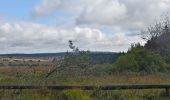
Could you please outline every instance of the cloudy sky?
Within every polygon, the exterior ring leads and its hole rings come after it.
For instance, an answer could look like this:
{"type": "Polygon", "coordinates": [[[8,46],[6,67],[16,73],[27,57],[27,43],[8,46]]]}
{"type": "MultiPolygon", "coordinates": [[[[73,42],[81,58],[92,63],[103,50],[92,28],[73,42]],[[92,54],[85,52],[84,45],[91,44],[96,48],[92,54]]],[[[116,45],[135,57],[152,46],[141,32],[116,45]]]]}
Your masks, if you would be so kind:
{"type": "Polygon", "coordinates": [[[139,34],[140,30],[145,28],[153,22],[155,18],[160,16],[164,14],[168,14],[168,11],[170,11],[170,0],[0,0],[0,53],[33,53],[54,52],[58,52],[65,51],[69,50],[68,45],[68,40],[72,40],[80,49],[94,51],[110,51],[115,52],[122,51],[126,51],[129,47],[131,43],[138,42],[144,43],[144,41],[140,38],[139,34]]]}

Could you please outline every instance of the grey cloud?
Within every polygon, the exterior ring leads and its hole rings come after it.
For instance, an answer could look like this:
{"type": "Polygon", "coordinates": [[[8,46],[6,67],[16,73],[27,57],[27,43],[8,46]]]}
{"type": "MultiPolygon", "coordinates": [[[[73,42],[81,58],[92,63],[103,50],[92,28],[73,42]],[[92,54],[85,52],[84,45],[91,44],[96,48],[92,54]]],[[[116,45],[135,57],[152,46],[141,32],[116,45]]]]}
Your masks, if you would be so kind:
{"type": "Polygon", "coordinates": [[[81,13],[79,17],[76,20],[78,25],[96,25],[101,26],[105,25],[115,27],[119,27],[121,31],[132,29],[138,29],[138,30],[149,25],[150,24],[155,20],[155,18],[166,13],[170,10],[170,1],[164,0],[118,0],[98,0],[95,2],[99,1],[103,1],[102,2],[101,4],[93,4],[96,6],[90,5],[92,6],[86,6],[85,11],[81,13]],[[106,3],[106,2],[110,4],[107,4],[107,7],[103,7],[104,3],[106,3]],[[90,11],[88,10],[89,8],[90,10],[90,11]]]}
{"type": "Polygon", "coordinates": [[[92,2],[84,8],[84,9],[80,15],[77,19],[77,24],[93,24],[108,25],[112,25],[115,21],[123,19],[125,16],[126,18],[126,9],[124,5],[118,2],[120,1],[117,0],[98,0],[95,2],[96,3],[92,2]]]}
{"type": "Polygon", "coordinates": [[[126,50],[128,45],[134,41],[139,41],[138,37],[130,37],[124,36],[126,35],[122,33],[118,33],[110,36],[102,32],[98,29],[90,28],[82,28],[77,26],[72,29],[53,27],[55,26],[48,26],[34,23],[20,22],[1,22],[0,25],[0,35],[2,36],[0,39],[0,45],[1,47],[0,52],[3,53],[19,53],[23,52],[27,53],[44,52],[52,52],[67,51],[68,49],[68,40],[73,40],[77,46],[78,45],[81,49],[88,50],[86,49],[101,51],[101,50],[106,51],[119,51],[126,50]]]}
{"type": "Polygon", "coordinates": [[[89,0],[51,0],[47,2],[47,0],[43,0],[40,4],[36,6],[34,10],[34,14],[38,16],[40,15],[44,15],[57,13],[57,9],[61,9],[65,11],[67,11],[74,14],[74,19],[71,19],[75,21],[76,25],[90,27],[96,27],[105,26],[112,27],[114,32],[116,27],[120,29],[118,30],[124,31],[131,30],[129,29],[134,29],[138,30],[142,28],[147,26],[153,22],[155,18],[161,16],[159,15],[167,13],[170,9],[170,1],[168,0],[95,0],[97,1],[89,0]],[[52,6],[49,5],[53,4],[52,5],[52,6]],[[36,9],[40,8],[39,9],[39,10],[36,9]]]}
{"type": "Polygon", "coordinates": [[[97,1],[91,0],[41,0],[42,2],[35,7],[32,14],[37,17],[47,16],[57,13],[58,10],[63,11],[66,13],[68,12],[74,15],[69,17],[68,23],[74,24],[70,27],[66,27],[67,22],[61,27],[48,26],[34,23],[22,22],[16,22],[12,23],[7,21],[5,22],[0,21],[0,33],[1,37],[0,40],[0,44],[2,52],[20,52],[16,50],[19,49],[24,52],[52,52],[65,51],[69,49],[67,43],[70,39],[74,41],[76,45],[77,45],[82,49],[86,50],[87,49],[93,50],[114,51],[126,51],[131,43],[137,42],[141,42],[143,45],[145,42],[141,40],[138,34],[141,29],[147,26],[152,23],[154,19],[162,14],[167,13],[170,9],[170,0],[95,0],[97,1]],[[106,27],[115,34],[108,34],[105,32],[100,30],[101,27],[106,27]]]}

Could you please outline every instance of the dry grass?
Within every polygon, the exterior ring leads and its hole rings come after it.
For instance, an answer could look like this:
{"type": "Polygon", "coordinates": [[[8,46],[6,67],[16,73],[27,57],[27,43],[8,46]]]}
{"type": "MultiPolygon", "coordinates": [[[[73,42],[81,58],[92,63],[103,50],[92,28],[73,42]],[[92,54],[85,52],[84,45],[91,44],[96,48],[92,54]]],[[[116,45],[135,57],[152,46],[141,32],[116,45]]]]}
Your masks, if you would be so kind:
{"type": "MultiPolygon", "coordinates": [[[[65,75],[63,72],[60,76],[59,74],[61,73],[54,74],[47,79],[45,79],[44,75],[46,74],[43,74],[49,71],[47,70],[52,69],[49,67],[42,67],[38,66],[40,67],[34,67],[36,73],[33,73],[33,69],[32,68],[24,67],[0,67],[0,74],[4,76],[0,76],[0,83],[2,84],[6,83],[15,84],[34,84],[63,85],[105,85],[136,84],[170,84],[170,74],[168,73],[162,73],[143,75],[136,73],[120,73],[109,75],[103,75],[99,76],[91,75],[65,75]],[[21,73],[23,73],[21,77],[16,77],[16,72],[21,73]],[[8,73],[14,73],[12,74],[8,75],[10,74],[8,73]]],[[[115,91],[83,91],[79,90],[63,91],[58,92],[47,90],[28,90],[20,91],[16,93],[16,91],[0,91],[0,99],[7,98],[13,100],[15,99],[12,99],[17,97],[24,100],[41,100],[46,98],[46,100],[56,99],[59,100],[66,100],[64,99],[57,99],[58,97],[61,98],[69,97],[73,99],[65,99],[68,100],[79,100],[80,96],[80,95],[85,98],[88,98],[86,99],[81,99],[84,100],[170,100],[169,97],[160,96],[166,91],[164,90],[159,90],[155,89],[157,90],[135,90],[115,91]],[[117,98],[118,96],[118,99],[111,99],[113,98],[117,98]],[[142,98],[147,98],[145,99],[140,99],[142,98]]]]}
{"type": "MultiPolygon", "coordinates": [[[[123,73],[108,75],[94,76],[96,75],[65,75],[65,73],[59,74],[61,73],[56,73],[58,74],[52,74],[54,75],[45,80],[48,81],[48,84],[53,84],[70,85],[111,85],[136,84],[170,84],[170,73],[160,73],[143,75],[136,73],[123,73]]],[[[22,66],[24,67],[0,67],[0,74],[4,76],[6,75],[8,76],[12,76],[17,73],[23,73],[28,75],[30,74],[34,74],[36,77],[36,79],[40,78],[38,77],[39,75],[37,74],[44,74],[45,76],[45,73],[49,72],[50,69],[53,69],[53,67],[26,67],[22,66]]]]}
{"type": "Polygon", "coordinates": [[[29,58],[31,59],[27,58],[0,58],[0,62],[31,62],[29,61],[37,62],[41,61],[42,62],[49,62],[49,60],[48,59],[44,59],[32,58],[33,59],[29,58]]]}
{"type": "Polygon", "coordinates": [[[90,76],[92,75],[86,76],[65,76],[67,77],[63,76],[63,77],[49,79],[48,82],[49,84],[53,84],[70,85],[118,85],[135,84],[170,84],[170,74],[162,74],[146,75],[136,75],[132,74],[134,75],[119,74],[115,74],[113,75],[97,76],[90,76]],[[55,79],[57,80],[54,80],[55,79]]]}
{"type": "Polygon", "coordinates": [[[39,67],[41,66],[37,67],[28,67],[24,66],[18,67],[12,67],[6,66],[8,67],[0,67],[0,73],[3,74],[15,73],[16,72],[21,73],[25,73],[32,72],[34,69],[36,72],[43,73],[48,71],[53,68],[51,67],[43,67],[45,66],[39,67]]]}

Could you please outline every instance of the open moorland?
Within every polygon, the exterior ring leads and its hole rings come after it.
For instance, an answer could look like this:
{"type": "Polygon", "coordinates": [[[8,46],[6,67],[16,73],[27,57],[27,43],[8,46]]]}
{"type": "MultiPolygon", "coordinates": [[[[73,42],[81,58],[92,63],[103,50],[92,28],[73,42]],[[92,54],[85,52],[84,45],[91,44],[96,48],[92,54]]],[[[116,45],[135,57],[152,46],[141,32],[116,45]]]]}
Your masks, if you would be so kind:
{"type": "MultiPolygon", "coordinates": [[[[75,68],[69,69],[69,71],[67,69],[63,70],[57,71],[48,77],[46,77],[49,71],[55,68],[55,66],[48,67],[44,66],[36,66],[32,67],[26,66],[14,67],[8,66],[0,67],[0,84],[11,85],[11,84],[15,84],[48,85],[66,85],[75,86],[79,85],[83,86],[88,85],[100,86],[105,85],[111,85],[144,84],[169,84],[170,82],[170,73],[166,72],[167,73],[155,73],[149,74],[145,73],[127,72],[116,72],[112,73],[108,72],[111,69],[105,70],[104,71],[102,67],[107,68],[115,65],[111,64],[104,64],[102,65],[95,65],[88,69],[85,70],[89,72],[75,68]],[[78,71],[77,73],[67,72],[72,71],[75,72],[74,70],[78,71]]],[[[61,91],[55,90],[49,90],[45,88],[41,88],[43,89],[33,90],[0,90],[0,99],[3,100],[58,100],[169,100],[170,98],[165,95],[165,91],[164,89],[160,89],[132,90],[115,90],[109,91],[95,90],[91,91],[79,90],[78,89],[74,90],[65,90],[61,91]]]]}

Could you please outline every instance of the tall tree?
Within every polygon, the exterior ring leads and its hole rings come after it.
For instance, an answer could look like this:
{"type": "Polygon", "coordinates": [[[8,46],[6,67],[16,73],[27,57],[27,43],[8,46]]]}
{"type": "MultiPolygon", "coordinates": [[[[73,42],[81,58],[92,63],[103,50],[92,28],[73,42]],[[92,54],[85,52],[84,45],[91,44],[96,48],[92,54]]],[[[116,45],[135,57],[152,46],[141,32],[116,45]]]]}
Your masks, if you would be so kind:
{"type": "Polygon", "coordinates": [[[89,66],[90,64],[90,52],[88,51],[82,51],[84,50],[80,51],[78,47],[75,46],[71,40],[69,40],[69,46],[72,51],[71,52],[67,52],[64,58],[64,61],[66,65],[64,66],[68,66],[81,67],[83,68],[89,66]]]}
{"type": "Polygon", "coordinates": [[[165,17],[163,20],[157,21],[156,20],[155,24],[149,26],[146,30],[141,32],[142,37],[145,41],[146,39],[146,42],[145,47],[152,50],[153,51],[157,53],[161,54],[168,63],[170,63],[170,52],[169,54],[170,50],[170,22],[169,17],[165,17]]]}
{"type": "Polygon", "coordinates": [[[84,69],[88,67],[89,65],[90,67],[90,52],[88,51],[80,51],[78,47],[76,47],[73,43],[73,41],[69,40],[68,42],[69,46],[72,51],[70,52],[66,52],[66,53],[63,59],[57,60],[56,65],[57,66],[53,69],[48,73],[47,73],[46,77],[48,77],[55,72],[59,71],[60,70],[64,71],[65,70],[66,70],[68,74],[69,72],[73,73],[77,73],[77,71],[81,71],[79,70],[84,69]]]}

